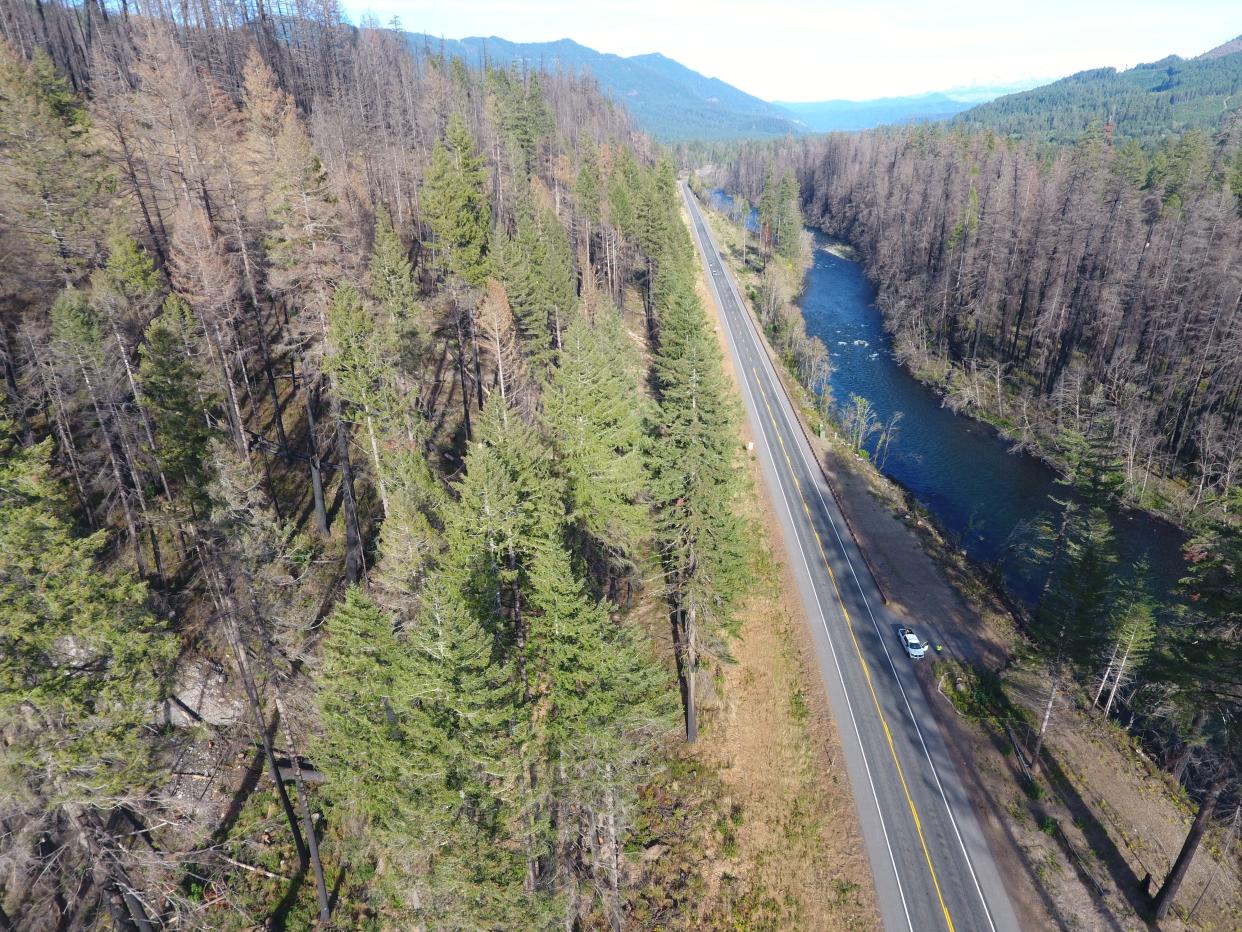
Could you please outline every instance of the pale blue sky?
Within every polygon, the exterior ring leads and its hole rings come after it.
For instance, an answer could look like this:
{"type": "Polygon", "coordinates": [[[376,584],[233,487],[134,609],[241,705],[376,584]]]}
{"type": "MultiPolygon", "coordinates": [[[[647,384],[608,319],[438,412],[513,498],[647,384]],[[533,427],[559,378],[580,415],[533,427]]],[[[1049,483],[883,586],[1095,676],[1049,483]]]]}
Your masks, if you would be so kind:
{"type": "Polygon", "coordinates": [[[568,37],[597,50],[625,55],[657,51],[707,75],[720,78],[766,100],[859,99],[1063,75],[1102,65],[1126,67],[1174,53],[1190,57],[1242,33],[1242,3],[1237,0],[1052,0],[1016,3],[1009,0],[812,2],[807,0],[484,0],[340,0],[355,22],[370,11],[383,23],[398,15],[405,29],[450,38],[497,35],[515,41],[544,41],[568,37]]]}

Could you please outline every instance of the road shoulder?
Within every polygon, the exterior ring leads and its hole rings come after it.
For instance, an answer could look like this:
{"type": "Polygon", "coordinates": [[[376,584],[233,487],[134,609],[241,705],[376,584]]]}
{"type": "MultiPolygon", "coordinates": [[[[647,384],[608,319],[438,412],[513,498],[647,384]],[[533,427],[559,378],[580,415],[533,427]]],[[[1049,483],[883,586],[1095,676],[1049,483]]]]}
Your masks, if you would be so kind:
{"type": "MultiPolygon", "coordinates": [[[[814,664],[814,651],[795,579],[785,551],[776,509],[753,451],[746,452],[747,468],[755,493],[746,516],[762,529],[761,583],[747,605],[735,663],[723,668],[725,704],[720,739],[711,741],[724,764],[723,779],[732,792],[749,799],[740,852],[767,875],[769,891],[801,902],[799,928],[819,929],[879,928],[880,922],[874,888],[840,740],[821,679],[814,664]]],[[[740,398],[740,387],[716,307],[700,268],[696,267],[698,293],[715,331],[736,398],[740,398]]],[[[745,444],[753,442],[750,423],[743,418],[740,429],[745,444]]]]}

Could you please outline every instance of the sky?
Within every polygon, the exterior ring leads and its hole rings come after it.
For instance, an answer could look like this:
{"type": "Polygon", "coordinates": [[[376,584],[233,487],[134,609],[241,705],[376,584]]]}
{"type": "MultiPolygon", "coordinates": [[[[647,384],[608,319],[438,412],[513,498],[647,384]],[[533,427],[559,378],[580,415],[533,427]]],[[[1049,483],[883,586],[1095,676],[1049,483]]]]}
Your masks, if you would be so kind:
{"type": "Polygon", "coordinates": [[[818,2],[811,0],[426,0],[340,0],[355,23],[370,13],[385,25],[396,15],[406,30],[448,38],[494,35],[521,42],[569,38],[600,51],[626,55],[659,52],[693,69],[767,100],[863,99],[1059,77],[1088,68],[1110,65],[1121,68],[1175,54],[1190,57],[1242,34],[1242,4],[1237,0],[1023,0],[878,0],[818,2]]]}

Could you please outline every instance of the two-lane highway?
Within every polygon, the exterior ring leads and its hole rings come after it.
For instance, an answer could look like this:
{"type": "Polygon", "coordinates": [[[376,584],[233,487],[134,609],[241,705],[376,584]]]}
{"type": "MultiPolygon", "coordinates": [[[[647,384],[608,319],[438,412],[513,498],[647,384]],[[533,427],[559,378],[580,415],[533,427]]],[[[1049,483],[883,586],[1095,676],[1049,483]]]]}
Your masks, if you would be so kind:
{"type": "Polygon", "coordinates": [[[890,930],[1016,930],[1019,925],[957,771],[897,637],[898,622],[883,603],[826,482],[751,319],[726,269],[693,195],[683,183],[683,193],[707,276],[719,309],[768,489],[779,515],[787,551],[811,629],[819,667],[839,729],[885,927],[890,930]]]}

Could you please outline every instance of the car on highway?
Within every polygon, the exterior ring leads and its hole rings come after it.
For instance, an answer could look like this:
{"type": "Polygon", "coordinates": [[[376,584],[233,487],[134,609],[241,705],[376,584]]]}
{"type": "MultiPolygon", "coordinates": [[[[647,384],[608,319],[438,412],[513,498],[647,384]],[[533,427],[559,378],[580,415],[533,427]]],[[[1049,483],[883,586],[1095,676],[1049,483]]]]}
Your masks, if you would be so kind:
{"type": "Polygon", "coordinates": [[[898,633],[904,650],[911,659],[920,659],[924,657],[926,653],[927,647],[918,637],[913,630],[905,627],[898,628],[898,633]]]}

